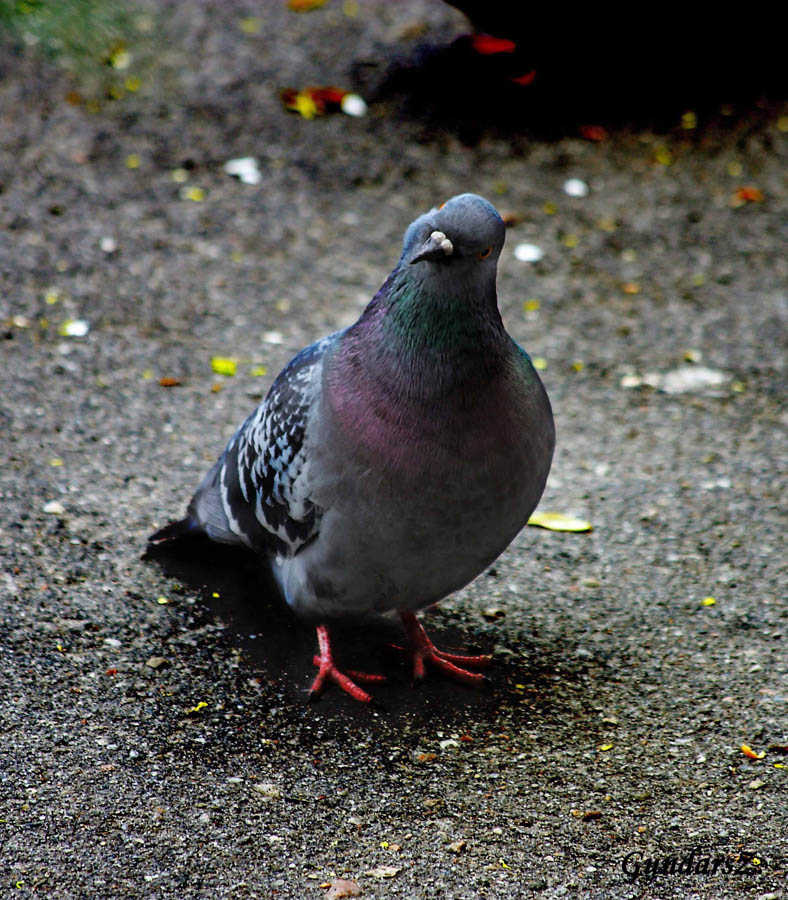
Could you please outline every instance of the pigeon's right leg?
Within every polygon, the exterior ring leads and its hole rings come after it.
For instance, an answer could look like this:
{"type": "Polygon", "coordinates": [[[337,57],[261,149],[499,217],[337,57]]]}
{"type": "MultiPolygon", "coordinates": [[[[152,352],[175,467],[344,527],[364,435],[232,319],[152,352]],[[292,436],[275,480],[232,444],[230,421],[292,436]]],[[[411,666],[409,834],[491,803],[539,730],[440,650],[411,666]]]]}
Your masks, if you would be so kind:
{"type": "Polygon", "coordinates": [[[490,655],[470,655],[449,653],[436,648],[428,636],[423,626],[412,611],[400,611],[399,615],[407,633],[413,666],[413,677],[416,684],[425,678],[425,663],[429,663],[457,681],[473,685],[481,685],[487,681],[481,673],[468,671],[465,667],[478,668],[487,666],[491,661],[490,655]]]}
{"type": "Polygon", "coordinates": [[[374,700],[369,694],[357,685],[354,681],[360,681],[368,683],[378,683],[386,680],[386,676],[350,670],[346,673],[339,670],[334,663],[328,628],[324,625],[318,625],[316,629],[319,647],[319,653],[313,657],[313,664],[318,667],[318,673],[313,682],[309,692],[309,701],[316,699],[322,691],[326,680],[332,681],[353,698],[364,703],[370,703],[374,700]]]}

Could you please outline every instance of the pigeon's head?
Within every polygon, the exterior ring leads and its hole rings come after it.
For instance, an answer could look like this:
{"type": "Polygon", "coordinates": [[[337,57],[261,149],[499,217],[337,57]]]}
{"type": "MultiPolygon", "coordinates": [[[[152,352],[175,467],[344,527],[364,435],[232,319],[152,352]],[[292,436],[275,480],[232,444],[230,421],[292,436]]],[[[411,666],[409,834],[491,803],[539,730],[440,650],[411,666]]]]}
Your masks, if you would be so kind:
{"type": "Polygon", "coordinates": [[[505,226],[498,212],[488,201],[477,195],[466,193],[454,197],[439,207],[433,209],[413,222],[406,232],[403,247],[403,262],[413,265],[420,264],[459,267],[481,272],[486,270],[493,273],[505,239],[505,226]]]}

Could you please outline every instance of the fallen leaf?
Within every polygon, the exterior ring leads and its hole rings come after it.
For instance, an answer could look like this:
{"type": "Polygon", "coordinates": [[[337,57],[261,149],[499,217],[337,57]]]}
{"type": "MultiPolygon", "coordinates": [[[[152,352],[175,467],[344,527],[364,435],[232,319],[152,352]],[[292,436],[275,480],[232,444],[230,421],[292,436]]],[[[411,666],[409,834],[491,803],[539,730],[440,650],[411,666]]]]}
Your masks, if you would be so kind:
{"type": "Polygon", "coordinates": [[[743,743],[740,748],[742,753],[746,756],[751,759],[758,760],[764,759],[766,755],[765,751],[757,753],[747,744],[743,743]]]}
{"type": "Polygon", "coordinates": [[[344,89],[331,86],[309,86],[299,90],[292,88],[286,88],[281,91],[280,95],[282,102],[286,109],[299,114],[306,119],[311,119],[328,113],[343,112],[354,117],[363,116],[366,112],[366,104],[360,96],[344,89]]]}
{"type": "Polygon", "coordinates": [[[229,376],[235,376],[237,369],[237,360],[230,358],[216,356],[211,358],[211,368],[214,373],[229,376]]]}
{"type": "Polygon", "coordinates": [[[387,866],[380,866],[366,872],[367,875],[378,878],[393,878],[401,871],[401,867],[387,866]]]}
{"type": "Polygon", "coordinates": [[[335,879],[327,884],[328,890],[325,896],[326,900],[338,900],[342,898],[357,896],[361,895],[362,889],[360,885],[355,881],[344,879],[335,879]]]}
{"type": "Polygon", "coordinates": [[[754,186],[744,186],[738,188],[733,194],[730,200],[730,206],[733,208],[738,208],[750,203],[762,203],[765,199],[762,191],[754,186]]]}
{"type": "Polygon", "coordinates": [[[531,515],[527,523],[529,525],[543,528],[548,530],[560,532],[590,532],[593,528],[592,524],[585,520],[555,512],[543,512],[537,511],[531,515]]]}
{"type": "Polygon", "coordinates": [[[205,193],[202,188],[195,186],[184,186],[180,192],[181,199],[189,200],[197,203],[202,202],[205,198],[205,193]]]}
{"type": "Polygon", "coordinates": [[[160,386],[165,387],[172,387],[177,386],[182,384],[181,379],[177,377],[173,376],[163,376],[159,381],[160,386]]]}
{"type": "Polygon", "coordinates": [[[159,656],[151,656],[146,662],[146,666],[152,669],[157,670],[168,665],[168,661],[166,658],[159,656]]]}

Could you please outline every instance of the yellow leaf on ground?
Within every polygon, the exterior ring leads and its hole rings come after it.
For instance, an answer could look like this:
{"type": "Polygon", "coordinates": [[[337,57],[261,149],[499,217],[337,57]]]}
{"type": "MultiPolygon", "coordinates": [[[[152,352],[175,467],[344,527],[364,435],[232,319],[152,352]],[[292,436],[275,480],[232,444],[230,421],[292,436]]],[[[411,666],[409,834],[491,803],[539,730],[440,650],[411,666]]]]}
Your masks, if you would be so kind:
{"type": "Polygon", "coordinates": [[[757,754],[748,744],[742,744],[740,749],[743,754],[749,758],[757,760],[763,759],[766,755],[765,750],[757,754]]]}
{"type": "Polygon", "coordinates": [[[214,373],[222,375],[231,376],[235,375],[237,370],[237,361],[234,359],[215,356],[211,360],[211,366],[214,373]]]}
{"type": "Polygon", "coordinates": [[[555,512],[545,512],[536,511],[530,518],[527,524],[533,526],[544,528],[552,531],[565,532],[590,532],[593,528],[591,523],[585,520],[555,512]]]}

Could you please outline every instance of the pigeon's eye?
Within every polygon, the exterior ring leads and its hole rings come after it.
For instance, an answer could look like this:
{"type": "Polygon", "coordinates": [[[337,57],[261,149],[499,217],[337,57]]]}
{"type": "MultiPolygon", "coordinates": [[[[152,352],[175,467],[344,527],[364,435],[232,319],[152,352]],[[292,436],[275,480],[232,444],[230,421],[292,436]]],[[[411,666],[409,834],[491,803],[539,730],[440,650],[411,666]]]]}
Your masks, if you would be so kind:
{"type": "Polygon", "coordinates": [[[477,255],[480,260],[486,259],[491,255],[493,247],[491,245],[477,255]]]}

